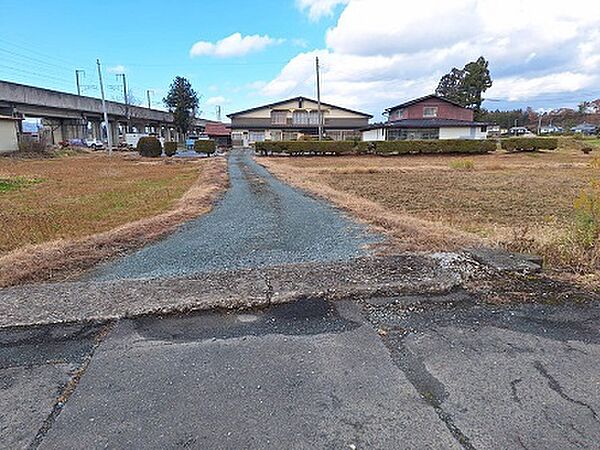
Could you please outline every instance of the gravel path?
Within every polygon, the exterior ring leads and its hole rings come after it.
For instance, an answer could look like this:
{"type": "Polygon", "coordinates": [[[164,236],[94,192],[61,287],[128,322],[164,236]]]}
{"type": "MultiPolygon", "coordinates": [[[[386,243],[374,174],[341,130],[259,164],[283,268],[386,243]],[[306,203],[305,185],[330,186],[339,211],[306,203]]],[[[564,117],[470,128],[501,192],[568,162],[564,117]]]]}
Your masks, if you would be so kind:
{"type": "Polygon", "coordinates": [[[157,278],[186,276],[218,270],[264,267],[291,263],[340,261],[368,254],[367,244],[377,242],[381,237],[371,233],[325,202],[308,196],[276,179],[265,169],[252,159],[251,151],[232,151],[229,162],[230,189],[212,212],[182,226],[178,231],[168,238],[132,254],[99,267],[84,279],[99,281],[129,278],[157,278]]]}

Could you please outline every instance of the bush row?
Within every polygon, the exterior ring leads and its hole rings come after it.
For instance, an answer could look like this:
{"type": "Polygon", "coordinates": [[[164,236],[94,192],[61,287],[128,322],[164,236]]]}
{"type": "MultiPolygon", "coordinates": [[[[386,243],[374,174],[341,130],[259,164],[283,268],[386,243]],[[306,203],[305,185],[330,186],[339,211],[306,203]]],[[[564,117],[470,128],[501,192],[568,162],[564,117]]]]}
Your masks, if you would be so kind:
{"type": "MultiPolygon", "coordinates": [[[[163,148],[160,142],[157,138],[149,136],[150,137],[143,137],[139,139],[136,149],[139,152],[141,156],[148,157],[160,157],[162,154],[163,148]]],[[[216,144],[214,140],[198,140],[194,142],[194,150],[198,153],[205,153],[208,155],[214,154],[216,150],[216,144]]],[[[178,145],[177,142],[164,142],[164,151],[166,156],[172,156],[176,154],[178,145]]]]}
{"type": "Polygon", "coordinates": [[[262,155],[275,154],[300,155],[305,154],[325,154],[346,155],[366,153],[368,148],[366,142],[344,141],[266,141],[255,143],[255,150],[262,155]]]}
{"type": "Polygon", "coordinates": [[[198,153],[205,153],[208,155],[214,154],[216,150],[216,145],[214,140],[196,140],[194,143],[194,150],[198,153]]]}
{"type": "Polygon", "coordinates": [[[514,138],[501,139],[501,148],[508,151],[535,151],[544,149],[547,150],[555,150],[558,146],[558,138],[534,137],[516,137],[514,138]]]}
{"type": "MultiPolygon", "coordinates": [[[[140,154],[141,156],[148,157],[160,157],[163,151],[163,147],[159,139],[155,137],[151,136],[140,137],[137,144],[136,149],[140,154]]],[[[164,151],[165,155],[170,157],[176,154],[178,145],[177,142],[164,142],[164,151]]]]}
{"type": "Polygon", "coordinates": [[[303,141],[276,141],[256,142],[255,147],[256,152],[263,155],[273,155],[282,154],[295,156],[311,154],[320,155],[347,155],[370,154],[386,155],[421,154],[464,153],[468,154],[487,153],[496,149],[496,141],[474,140],[428,140],[426,141],[384,141],[368,142],[346,141],[329,141],[313,142],[303,141]]]}

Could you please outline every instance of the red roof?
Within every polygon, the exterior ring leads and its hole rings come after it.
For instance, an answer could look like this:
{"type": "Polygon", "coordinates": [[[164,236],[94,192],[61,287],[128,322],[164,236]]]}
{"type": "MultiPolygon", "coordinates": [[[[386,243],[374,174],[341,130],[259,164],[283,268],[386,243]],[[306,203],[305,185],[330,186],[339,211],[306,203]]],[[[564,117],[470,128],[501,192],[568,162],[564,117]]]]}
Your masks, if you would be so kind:
{"type": "Polygon", "coordinates": [[[222,123],[216,123],[210,122],[205,124],[205,134],[212,136],[229,136],[231,133],[231,129],[222,123]]]}

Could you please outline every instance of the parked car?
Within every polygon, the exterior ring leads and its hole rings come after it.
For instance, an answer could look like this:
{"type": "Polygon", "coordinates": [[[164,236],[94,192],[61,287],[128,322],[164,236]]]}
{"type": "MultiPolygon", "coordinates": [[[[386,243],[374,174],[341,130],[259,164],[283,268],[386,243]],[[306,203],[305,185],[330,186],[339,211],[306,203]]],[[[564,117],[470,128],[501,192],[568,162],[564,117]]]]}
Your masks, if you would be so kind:
{"type": "Polygon", "coordinates": [[[87,147],[96,150],[104,148],[104,143],[102,140],[96,139],[86,139],[84,142],[87,147]]]}
{"type": "Polygon", "coordinates": [[[186,147],[189,151],[194,149],[194,144],[196,140],[209,140],[209,136],[203,133],[199,135],[189,135],[187,139],[186,140],[186,147]]]}
{"type": "Polygon", "coordinates": [[[532,136],[534,135],[530,130],[525,127],[514,127],[510,128],[509,133],[512,136],[532,136]]]}
{"type": "Polygon", "coordinates": [[[561,133],[563,132],[563,128],[558,126],[552,125],[546,125],[548,126],[544,126],[540,127],[539,133],[542,134],[550,134],[561,133]]]}
{"type": "Polygon", "coordinates": [[[598,131],[598,126],[597,126],[593,124],[583,123],[571,128],[571,132],[572,131],[576,133],[580,133],[586,135],[593,135],[597,133],[598,131]]]}

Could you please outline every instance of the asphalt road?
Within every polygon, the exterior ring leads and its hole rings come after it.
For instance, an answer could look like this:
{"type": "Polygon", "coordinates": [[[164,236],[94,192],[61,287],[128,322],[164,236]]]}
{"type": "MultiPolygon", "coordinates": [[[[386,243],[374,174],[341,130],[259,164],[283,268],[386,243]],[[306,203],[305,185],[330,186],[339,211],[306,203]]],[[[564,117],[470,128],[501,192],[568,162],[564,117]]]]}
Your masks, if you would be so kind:
{"type": "Polygon", "coordinates": [[[100,267],[84,278],[97,281],[128,278],[159,278],[185,276],[219,270],[260,267],[307,262],[344,260],[366,254],[366,245],[382,238],[373,234],[324,201],[313,198],[277,180],[265,169],[254,161],[249,150],[235,150],[230,154],[229,165],[230,188],[211,213],[189,222],[168,238],[127,256],[100,267]]]}
{"type": "Polygon", "coordinates": [[[598,448],[600,437],[600,349],[599,340],[600,309],[599,305],[488,307],[473,305],[459,296],[437,299],[420,298],[429,305],[423,310],[406,310],[403,298],[361,306],[357,303],[308,300],[245,313],[205,313],[186,316],[124,320],[105,326],[71,326],[0,332],[1,347],[0,390],[0,440],[3,448],[192,448],[197,449],[270,448],[395,449],[399,448],[534,449],[598,448]]]}

